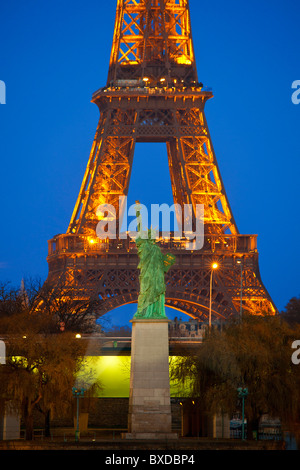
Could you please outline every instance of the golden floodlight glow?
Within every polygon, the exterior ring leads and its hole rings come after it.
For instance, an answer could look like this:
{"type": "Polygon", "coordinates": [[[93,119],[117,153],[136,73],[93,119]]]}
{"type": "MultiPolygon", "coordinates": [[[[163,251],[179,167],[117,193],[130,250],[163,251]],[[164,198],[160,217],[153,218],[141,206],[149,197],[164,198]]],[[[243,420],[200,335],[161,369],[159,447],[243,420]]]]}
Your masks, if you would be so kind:
{"type": "MultiPolygon", "coordinates": [[[[108,243],[116,221],[123,213],[124,205],[130,183],[136,143],[167,142],[167,159],[174,202],[182,208],[184,202],[192,202],[192,217],[198,205],[204,207],[204,222],[208,231],[203,234],[205,248],[201,255],[201,265],[197,266],[197,276],[194,267],[194,250],[186,250],[186,241],[190,235],[174,237],[176,230],[156,240],[161,245],[164,239],[179,257],[173,275],[169,279],[172,294],[167,303],[182,312],[203,320],[209,307],[209,317],[227,319],[235,311],[245,310],[259,316],[263,312],[274,313],[276,308],[260,279],[256,235],[243,235],[239,233],[226,195],[204,112],[205,104],[214,94],[198,82],[191,28],[189,0],[117,0],[114,35],[106,86],[93,93],[92,100],[101,111],[88,162],[67,232],[49,240],[49,280],[56,295],[62,278],[64,292],[70,291],[65,301],[76,296],[96,296],[101,298],[101,311],[105,312],[134,300],[130,293],[139,291],[139,283],[134,260],[137,254],[130,250],[136,245],[130,237],[117,235],[117,243],[108,243]],[[98,238],[94,228],[99,223],[108,230],[103,239],[98,238]],[[105,292],[110,283],[115,284],[116,291],[125,294],[113,296],[105,292]],[[190,283],[193,283],[193,292],[200,293],[191,299],[189,293],[190,283]],[[178,285],[177,278],[184,271],[185,282],[178,285]],[[103,259],[104,268],[98,262],[99,255],[103,259]],[[126,266],[121,265],[121,258],[126,266]]],[[[176,209],[175,220],[180,215],[176,209]]],[[[45,304],[44,298],[39,309],[45,304]]]]}
{"type": "Polygon", "coordinates": [[[183,56],[179,56],[181,57],[177,57],[176,60],[177,64],[187,65],[191,65],[192,61],[189,59],[183,56]]]}

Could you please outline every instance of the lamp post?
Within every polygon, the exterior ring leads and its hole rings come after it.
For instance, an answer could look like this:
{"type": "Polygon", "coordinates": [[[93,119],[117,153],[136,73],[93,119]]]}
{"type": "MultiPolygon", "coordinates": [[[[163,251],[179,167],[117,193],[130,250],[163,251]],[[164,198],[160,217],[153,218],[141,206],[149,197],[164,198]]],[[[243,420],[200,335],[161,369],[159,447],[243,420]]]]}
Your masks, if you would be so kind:
{"type": "Polygon", "coordinates": [[[240,265],[241,272],[240,285],[240,319],[242,319],[242,308],[243,290],[243,259],[238,259],[236,263],[240,265]]]}
{"type": "Polygon", "coordinates": [[[211,328],[211,316],[212,298],[212,289],[213,273],[218,267],[218,263],[214,262],[211,266],[210,283],[210,290],[209,307],[209,331],[211,328]]]}
{"type": "Polygon", "coordinates": [[[85,392],[84,388],[78,389],[75,387],[73,387],[72,390],[73,396],[76,397],[77,401],[77,410],[76,417],[77,421],[75,435],[75,439],[76,443],[78,441],[80,436],[79,427],[79,399],[84,397],[84,392],[85,392]]]}
{"type": "Polygon", "coordinates": [[[248,388],[244,388],[240,387],[237,389],[238,393],[238,397],[242,399],[242,440],[246,439],[245,438],[245,434],[244,417],[244,406],[245,398],[247,397],[248,393],[248,388]]]}

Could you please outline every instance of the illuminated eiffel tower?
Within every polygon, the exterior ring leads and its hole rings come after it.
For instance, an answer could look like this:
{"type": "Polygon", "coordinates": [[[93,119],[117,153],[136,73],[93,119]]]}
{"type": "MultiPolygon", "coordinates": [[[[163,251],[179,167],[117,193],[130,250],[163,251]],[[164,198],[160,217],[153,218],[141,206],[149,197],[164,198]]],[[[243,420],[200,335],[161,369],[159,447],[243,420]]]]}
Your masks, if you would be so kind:
{"type": "Polygon", "coordinates": [[[166,276],[166,306],[174,308],[202,321],[207,321],[210,310],[213,319],[227,319],[243,310],[256,314],[265,312],[276,313],[276,309],[260,278],[256,235],[240,235],[234,219],[220,174],[204,112],[205,102],[214,95],[198,81],[193,44],[188,0],[118,0],[112,49],[107,84],[93,94],[92,101],[100,109],[100,118],[80,191],[67,232],[50,239],[48,259],[49,273],[47,282],[51,285],[71,286],[76,298],[93,298],[99,302],[99,316],[123,304],[137,302],[139,287],[137,266],[138,258],[134,243],[129,238],[103,241],[96,238],[96,227],[99,221],[96,208],[102,204],[113,204],[118,217],[119,197],[127,195],[136,142],[166,142],[174,202],[180,205],[191,204],[195,212],[196,204],[204,204],[205,243],[201,250],[187,251],[183,244],[173,238],[167,241],[160,240],[160,246],[175,254],[177,260],[166,276]],[[212,262],[217,262],[219,267],[214,273],[212,282],[212,262]]]}

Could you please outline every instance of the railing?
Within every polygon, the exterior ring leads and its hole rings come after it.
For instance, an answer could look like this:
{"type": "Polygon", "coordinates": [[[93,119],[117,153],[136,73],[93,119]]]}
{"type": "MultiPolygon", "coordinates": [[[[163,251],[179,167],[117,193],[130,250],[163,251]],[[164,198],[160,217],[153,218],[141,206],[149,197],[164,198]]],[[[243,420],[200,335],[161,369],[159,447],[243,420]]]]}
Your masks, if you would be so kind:
{"type": "MultiPolygon", "coordinates": [[[[53,428],[50,432],[50,437],[45,437],[45,433],[44,429],[33,429],[33,435],[34,441],[57,442],[55,443],[63,442],[67,443],[71,443],[75,441],[75,429],[71,427],[66,428],[60,427],[58,428],[53,428]]],[[[127,428],[99,428],[95,429],[91,428],[87,430],[80,433],[80,440],[86,442],[84,443],[105,440],[110,440],[121,439],[121,433],[127,432],[127,428]]],[[[20,429],[20,440],[25,440],[26,436],[25,429],[20,429]]]]}
{"type": "MultiPolygon", "coordinates": [[[[278,428],[271,430],[260,428],[257,434],[257,431],[253,436],[254,439],[259,440],[268,440],[281,441],[283,440],[283,436],[281,428],[278,428]]],[[[242,437],[242,431],[241,426],[240,428],[230,429],[230,438],[233,439],[241,439],[242,437]]],[[[247,429],[245,429],[245,437],[247,440],[247,429]]]]}
{"type": "Polygon", "coordinates": [[[162,94],[168,95],[183,94],[203,95],[212,96],[212,88],[208,87],[183,86],[181,87],[176,86],[172,87],[161,87],[157,86],[149,87],[125,86],[119,87],[104,87],[99,89],[93,93],[92,98],[92,102],[96,99],[101,96],[110,95],[116,95],[122,94],[123,96],[125,91],[127,95],[128,93],[145,95],[162,94]]]}
{"type": "MultiPolygon", "coordinates": [[[[135,241],[128,237],[125,239],[109,239],[101,240],[96,237],[94,238],[79,235],[67,234],[63,234],[57,236],[48,242],[48,256],[51,256],[66,253],[73,253],[104,254],[108,252],[113,253],[121,253],[136,252],[136,248],[135,241]]],[[[222,253],[248,253],[257,251],[257,235],[205,235],[203,245],[199,252],[222,253]]],[[[183,254],[192,252],[187,247],[188,239],[184,238],[175,238],[171,236],[164,238],[160,238],[156,241],[162,249],[176,252],[181,251],[183,254]]]]}

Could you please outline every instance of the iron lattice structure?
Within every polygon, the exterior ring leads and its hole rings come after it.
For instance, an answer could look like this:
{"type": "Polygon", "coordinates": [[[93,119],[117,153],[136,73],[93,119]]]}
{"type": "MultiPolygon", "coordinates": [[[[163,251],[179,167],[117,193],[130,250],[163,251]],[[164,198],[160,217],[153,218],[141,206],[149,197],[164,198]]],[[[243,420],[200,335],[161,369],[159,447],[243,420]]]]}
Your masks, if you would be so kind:
{"type": "Polygon", "coordinates": [[[191,204],[195,212],[196,204],[204,204],[205,241],[202,250],[187,251],[181,240],[160,241],[161,247],[175,253],[177,261],[167,275],[166,305],[204,321],[208,318],[210,290],[211,262],[217,260],[220,267],[214,274],[212,294],[212,318],[226,319],[239,311],[241,300],[243,309],[256,314],[264,312],[275,313],[276,309],[260,278],[256,236],[239,234],[222,181],[204,112],[205,102],[214,95],[198,81],[192,37],[189,4],[187,0],[118,0],[113,42],[107,84],[93,94],[92,100],[100,109],[100,118],[80,191],[67,232],[50,240],[48,260],[49,267],[48,284],[72,287],[76,298],[90,297],[99,301],[99,316],[123,304],[137,301],[139,287],[137,266],[138,260],[135,246],[129,239],[100,241],[95,235],[98,222],[97,207],[102,204],[113,204],[118,217],[119,197],[127,195],[136,142],[166,142],[174,202],[181,206],[191,204]]]}

